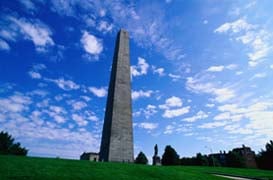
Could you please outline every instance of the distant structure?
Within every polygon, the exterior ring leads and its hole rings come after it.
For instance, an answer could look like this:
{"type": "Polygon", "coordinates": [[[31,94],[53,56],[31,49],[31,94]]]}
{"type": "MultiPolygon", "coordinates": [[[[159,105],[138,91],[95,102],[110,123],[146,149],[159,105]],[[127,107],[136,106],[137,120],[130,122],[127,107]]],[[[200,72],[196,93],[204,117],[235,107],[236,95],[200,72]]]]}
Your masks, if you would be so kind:
{"type": "Polygon", "coordinates": [[[225,151],[224,152],[220,151],[220,153],[209,154],[209,158],[213,159],[212,160],[212,164],[213,166],[217,166],[219,164],[215,164],[214,158],[215,159],[217,159],[221,166],[226,166],[226,163],[227,155],[225,151]]]}
{"type": "Polygon", "coordinates": [[[104,121],[101,143],[99,157],[99,161],[126,162],[134,162],[133,143],[132,111],[131,94],[130,62],[129,55],[129,36],[128,32],[124,30],[120,30],[117,37],[116,42],[115,52],[113,60],[112,69],[108,91],[108,95],[105,114],[104,121]]]}
{"type": "Polygon", "coordinates": [[[151,164],[156,165],[161,165],[161,161],[159,156],[158,155],[158,148],[157,143],[154,148],[154,150],[153,163],[151,164]]]}
{"type": "Polygon", "coordinates": [[[89,153],[84,152],[80,157],[80,160],[84,160],[95,161],[95,162],[99,160],[99,154],[97,153],[91,152],[87,152],[89,153]]]}
{"type": "Polygon", "coordinates": [[[248,147],[247,147],[244,145],[243,144],[241,148],[237,148],[233,149],[233,151],[239,153],[245,160],[245,164],[247,168],[257,168],[257,165],[255,159],[255,152],[250,149],[252,148],[248,147]]]}
{"type": "MultiPolygon", "coordinates": [[[[257,166],[255,158],[255,152],[251,150],[251,148],[244,145],[242,145],[242,147],[232,149],[232,151],[238,153],[245,161],[245,166],[248,168],[257,168],[257,166]]],[[[218,153],[210,154],[209,157],[211,157],[215,158],[219,162],[221,166],[226,166],[227,164],[227,155],[228,155],[224,150],[223,154],[221,150],[220,153],[218,153]]],[[[213,161],[213,166],[215,166],[215,164],[213,161]]]]}

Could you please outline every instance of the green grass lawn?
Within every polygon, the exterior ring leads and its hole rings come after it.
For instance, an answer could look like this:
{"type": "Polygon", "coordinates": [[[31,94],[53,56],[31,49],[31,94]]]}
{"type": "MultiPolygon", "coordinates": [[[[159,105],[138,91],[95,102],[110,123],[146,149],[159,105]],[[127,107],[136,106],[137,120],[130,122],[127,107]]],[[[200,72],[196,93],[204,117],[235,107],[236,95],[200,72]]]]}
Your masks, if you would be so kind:
{"type": "Polygon", "coordinates": [[[223,168],[205,167],[181,166],[176,166],[170,167],[141,165],[117,163],[103,163],[84,161],[47,158],[21,157],[11,156],[0,156],[0,180],[9,179],[69,179],[73,180],[80,179],[105,179],[126,180],[124,179],[133,180],[137,179],[146,180],[153,180],[160,179],[164,180],[193,179],[225,179],[223,178],[214,176],[209,173],[220,173],[253,177],[264,179],[273,179],[273,171],[268,171],[252,169],[223,168]]]}

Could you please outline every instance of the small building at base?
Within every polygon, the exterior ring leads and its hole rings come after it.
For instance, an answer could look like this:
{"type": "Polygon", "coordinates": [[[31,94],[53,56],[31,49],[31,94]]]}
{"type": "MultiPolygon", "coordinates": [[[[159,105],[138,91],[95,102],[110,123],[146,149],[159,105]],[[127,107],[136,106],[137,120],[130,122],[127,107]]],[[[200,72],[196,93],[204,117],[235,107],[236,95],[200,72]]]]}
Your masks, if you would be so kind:
{"type": "Polygon", "coordinates": [[[83,160],[96,161],[94,162],[99,161],[99,153],[91,152],[85,152],[80,156],[80,160],[83,160]]]}

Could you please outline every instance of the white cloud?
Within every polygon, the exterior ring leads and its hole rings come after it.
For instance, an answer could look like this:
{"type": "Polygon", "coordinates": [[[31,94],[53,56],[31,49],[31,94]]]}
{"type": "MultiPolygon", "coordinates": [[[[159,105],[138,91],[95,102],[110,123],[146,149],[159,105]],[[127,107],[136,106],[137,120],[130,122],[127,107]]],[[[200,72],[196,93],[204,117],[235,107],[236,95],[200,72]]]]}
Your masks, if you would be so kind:
{"type": "Polygon", "coordinates": [[[87,102],[88,102],[92,99],[88,96],[79,96],[87,102]]]}
{"type": "Polygon", "coordinates": [[[77,101],[75,102],[74,102],[71,104],[74,110],[80,110],[88,106],[87,105],[85,102],[81,101],[77,101]]]}
{"type": "Polygon", "coordinates": [[[226,120],[231,118],[231,117],[229,112],[223,112],[225,113],[221,113],[214,117],[213,119],[216,120],[226,120]]]}
{"type": "Polygon", "coordinates": [[[196,115],[191,117],[185,118],[184,117],[183,121],[190,122],[195,122],[195,121],[200,119],[204,119],[208,117],[208,113],[207,115],[206,113],[202,111],[198,111],[196,115]]]}
{"type": "Polygon", "coordinates": [[[224,102],[230,99],[235,97],[234,91],[228,88],[220,88],[216,89],[215,87],[212,92],[214,93],[216,97],[215,98],[216,101],[220,102],[224,102]]]}
{"type": "Polygon", "coordinates": [[[182,101],[179,97],[173,96],[167,99],[166,100],[165,102],[168,107],[181,107],[182,105],[182,101]]]}
{"type": "Polygon", "coordinates": [[[41,77],[42,77],[40,73],[32,71],[29,71],[28,73],[32,79],[41,79],[41,77]]]}
{"type": "Polygon", "coordinates": [[[172,107],[181,107],[183,103],[182,102],[182,101],[179,97],[173,96],[165,100],[165,104],[159,105],[159,108],[164,109],[168,109],[172,107]]]}
{"type": "Polygon", "coordinates": [[[57,114],[66,113],[66,112],[62,107],[58,106],[50,106],[49,109],[53,111],[53,112],[57,114]]]}
{"type": "Polygon", "coordinates": [[[198,140],[202,140],[210,143],[211,142],[214,140],[210,137],[204,136],[200,136],[202,137],[197,137],[198,140]]]}
{"type": "Polygon", "coordinates": [[[208,82],[208,77],[201,74],[198,74],[194,77],[188,77],[186,83],[186,88],[196,93],[207,93],[212,95],[215,96],[214,100],[218,102],[224,102],[229,100],[235,97],[235,91],[228,87],[217,87],[220,86],[214,83],[208,82]]]}
{"type": "Polygon", "coordinates": [[[158,123],[153,123],[145,122],[141,122],[143,123],[139,123],[138,126],[139,127],[144,129],[151,130],[156,129],[158,127],[158,123]]]}
{"type": "Polygon", "coordinates": [[[220,33],[227,32],[231,29],[232,34],[231,35],[235,37],[235,39],[252,48],[252,52],[247,53],[249,60],[248,64],[252,67],[256,66],[265,59],[272,48],[271,41],[271,33],[262,28],[257,25],[253,25],[248,23],[243,19],[240,19],[233,22],[227,23],[226,23],[217,28],[214,32],[220,33]]]}
{"type": "Polygon", "coordinates": [[[66,122],[66,120],[63,115],[67,113],[62,107],[58,106],[51,105],[50,107],[49,105],[49,110],[45,110],[42,112],[45,112],[51,117],[58,123],[62,123],[66,122]]]}
{"type": "Polygon", "coordinates": [[[150,97],[152,95],[153,91],[152,90],[142,91],[144,90],[140,90],[138,91],[132,91],[132,98],[133,100],[137,100],[138,98],[145,97],[150,97]]]}
{"type": "Polygon", "coordinates": [[[154,74],[158,74],[160,76],[164,76],[165,75],[164,70],[164,68],[157,68],[154,66],[152,66],[152,69],[154,74]]]}
{"type": "Polygon", "coordinates": [[[224,70],[224,66],[212,66],[208,68],[207,71],[210,72],[220,72],[224,70]]]}
{"type": "Polygon", "coordinates": [[[137,66],[131,66],[131,75],[133,76],[137,76],[146,75],[149,67],[149,65],[144,58],[138,57],[138,62],[137,66]]]}
{"type": "Polygon", "coordinates": [[[215,104],[209,104],[209,103],[204,106],[211,108],[215,106],[215,104]]]}
{"type": "Polygon", "coordinates": [[[149,119],[149,117],[157,113],[158,111],[157,112],[157,107],[154,105],[149,104],[145,107],[147,108],[141,108],[137,111],[133,113],[134,118],[135,117],[139,117],[142,113],[144,115],[146,119],[149,119]]]}
{"type": "Polygon", "coordinates": [[[28,72],[29,76],[33,79],[41,79],[42,77],[40,73],[38,72],[41,70],[46,69],[46,66],[43,64],[35,64],[34,66],[33,64],[32,70],[28,72]]]}
{"type": "Polygon", "coordinates": [[[150,105],[147,105],[146,109],[144,110],[144,114],[146,118],[148,118],[156,113],[157,113],[156,106],[152,105],[148,104],[150,105]]]}
{"type": "Polygon", "coordinates": [[[39,71],[47,68],[46,67],[44,64],[36,64],[34,65],[33,66],[33,70],[35,71],[39,71]]]}
{"type": "Polygon", "coordinates": [[[205,123],[203,124],[198,126],[198,128],[209,129],[219,127],[225,126],[227,123],[225,121],[217,122],[219,121],[215,122],[205,123]]]}
{"type": "Polygon", "coordinates": [[[166,118],[171,118],[180,116],[189,112],[190,106],[186,106],[186,107],[175,109],[166,109],[163,115],[162,116],[166,118]]]}
{"type": "Polygon", "coordinates": [[[22,1],[18,1],[26,8],[27,11],[32,12],[34,12],[38,9],[34,6],[36,5],[30,0],[20,0],[22,1]]]}
{"type": "Polygon", "coordinates": [[[64,80],[63,78],[55,79],[51,79],[45,78],[46,81],[52,82],[54,83],[60,88],[67,91],[71,90],[75,90],[80,88],[80,86],[74,82],[70,80],[64,80]]]}
{"type": "MultiPolygon", "coordinates": [[[[91,110],[83,111],[79,114],[73,113],[72,108],[67,108],[67,106],[61,106],[53,105],[55,100],[52,98],[46,98],[42,96],[35,96],[35,99],[31,99],[35,90],[29,92],[23,93],[16,92],[11,95],[4,98],[0,98],[0,131],[3,130],[8,131],[15,137],[20,138],[20,142],[24,144],[24,146],[31,150],[30,154],[35,153],[36,155],[40,152],[44,152],[44,148],[40,148],[43,150],[35,149],[36,147],[47,146],[46,150],[50,152],[52,156],[57,156],[74,158],[78,158],[83,151],[90,151],[90,147],[94,148],[93,151],[97,151],[99,147],[99,138],[101,133],[100,128],[97,122],[93,125],[94,130],[86,130],[84,127],[90,122],[98,121],[98,117],[91,110]],[[62,144],[68,144],[73,147],[71,150],[65,146],[59,147],[59,154],[55,154],[56,146],[62,144]],[[74,156],[70,156],[72,151],[74,156]],[[49,150],[53,148],[53,152],[49,150]],[[49,143],[46,146],[45,143],[49,143]],[[65,128],[67,126],[70,128],[65,128]],[[1,119],[4,118],[4,121],[1,119]]],[[[48,156],[48,154],[43,154],[43,156],[48,156]]]]}
{"type": "Polygon", "coordinates": [[[177,75],[170,73],[167,75],[172,78],[173,81],[176,81],[182,78],[181,77],[180,75],[177,75]]]}
{"type": "Polygon", "coordinates": [[[166,126],[164,132],[162,133],[166,134],[181,133],[183,133],[183,135],[188,136],[190,136],[194,134],[193,132],[192,134],[192,126],[189,124],[184,124],[186,123],[180,124],[175,123],[177,122],[172,122],[172,123],[166,126]]]}
{"type": "Polygon", "coordinates": [[[5,41],[1,39],[0,40],[0,50],[2,50],[9,51],[10,49],[10,48],[9,44],[5,41]]]}
{"type": "Polygon", "coordinates": [[[271,66],[270,64],[270,68],[273,69],[273,63],[271,66]]]}
{"type": "Polygon", "coordinates": [[[268,75],[265,73],[257,73],[253,75],[250,79],[251,80],[259,78],[264,78],[268,75]]]}
{"type": "Polygon", "coordinates": [[[85,111],[84,112],[85,117],[87,120],[94,121],[98,121],[99,119],[94,112],[87,110],[85,111]]]}
{"type": "Polygon", "coordinates": [[[225,68],[230,70],[234,70],[237,69],[238,65],[236,64],[230,64],[225,67],[225,68]]]}
{"type": "Polygon", "coordinates": [[[88,123],[89,122],[85,120],[84,117],[81,116],[77,114],[72,114],[72,119],[80,126],[86,126],[88,123]]]}
{"type": "Polygon", "coordinates": [[[100,22],[97,28],[98,30],[104,33],[111,32],[112,32],[113,26],[113,24],[109,24],[108,22],[104,21],[100,21],[100,22]]]}
{"type": "Polygon", "coordinates": [[[165,127],[164,134],[172,134],[174,132],[175,128],[173,125],[168,125],[165,127]]]}
{"type": "Polygon", "coordinates": [[[253,28],[254,28],[254,26],[250,24],[249,24],[243,19],[239,19],[233,22],[229,22],[225,23],[217,28],[214,32],[219,33],[224,33],[229,31],[229,30],[234,33],[237,33],[243,30],[249,30],[253,28]]]}
{"type": "Polygon", "coordinates": [[[105,97],[107,94],[107,89],[104,87],[98,88],[94,87],[90,87],[88,88],[90,92],[94,94],[95,96],[100,97],[105,97]]]}
{"type": "Polygon", "coordinates": [[[162,116],[166,118],[170,118],[180,116],[189,112],[190,107],[189,106],[185,107],[182,108],[182,106],[183,105],[182,101],[179,97],[173,96],[165,100],[165,103],[160,105],[159,106],[160,109],[164,109],[164,112],[162,116]],[[172,109],[172,108],[176,108],[177,109],[172,109]],[[177,108],[180,107],[181,107],[181,108],[177,108]]]}
{"type": "Polygon", "coordinates": [[[31,101],[30,97],[24,95],[20,93],[15,93],[15,94],[6,98],[0,98],[0,112],[6,113],[7,112],[13,112],[11,113],[21,112],[28,109],[28,105],[32,103],[32,99],[31,101]]]}
{"type": "Polygon", "coordinates": [[[220,72],[224,70],[225,69],[231,70],[235,70],[238,66],[237,64],[228,64],[230,65],[222,66],[224,65],[216,66],[212,66],[207,69],[208,72],[220,72]]]}
{"type": "Polygon", "coordinates": [[[104,17],[106,14],[106,10],[104,9],[100,9],[99,13],[101,17],[104,17]]]}
{"type": "Polygon", "coordinates": [[[243,72],[242,71],[238,71],[234,74],[239,75],[243,74],[243,72]]]}
{"type": "Polygon", "coordinates": [[[55,44],[52,38],[51,37],[52,33],[48,26],[47,26],[38,20],[27,20],[22,18],[18,19],[14,17],[9,17],[10,20],[18,26],[20,31],[24,36],[24,38],[32,41],[36,47],[36,50],[41,51],[45,51],[45,48],[49,46],[53,46],[55,44]]]}
{"type": "Polygon", "coordinates": [[[26,93],[26,95],[35,96],[45,97],[48,93],[47,91],[39,89],[36,89],[28,93],[26,93]]]}
{"type": "Polygon", "coordinates": [[[92,55],[98,55],[102,52],[103,48],[102,40],[95,37],[94,35],[90,34],[86,31],[84,31],[81,39],[81,42],[86,52],[92,55]]]}
{"type": "Polygon", "coordinates": [[[58,123],[64,123],[66,121],[64,117],[59,115],[55,115],[54,117],[53,115],[54,120],[58,123]]]}
{"type": "Polygon", "coordinates": [[[227,126],[226,125],[224,129],[230,133],[251,134],[249,133],[268,138],[272,137],[273,133],[272,132],[273,125],[272,127],[273,121],[272,123],[273,114],[272,107],[273,103],[269,101],[259,101],[257,102],[243,107],[236,104],[228,104],[221,106],[217,107],[219,111],[224,112],[216,116],[218,121],[219,120],[223,120],[225,119],[234,121],[238,121],[242,119],[246,120],[247,121],[243,124],[245,125],[239,124],[232,124],[227,126]]]}

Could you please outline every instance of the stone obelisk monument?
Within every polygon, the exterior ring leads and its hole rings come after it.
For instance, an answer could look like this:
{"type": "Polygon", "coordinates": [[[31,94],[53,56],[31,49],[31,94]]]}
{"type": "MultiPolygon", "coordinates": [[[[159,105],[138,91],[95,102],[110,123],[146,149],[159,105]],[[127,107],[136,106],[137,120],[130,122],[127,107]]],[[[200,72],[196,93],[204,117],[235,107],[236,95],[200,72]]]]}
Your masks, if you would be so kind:
{"type": "Polygon", "coordinates": [[[116,42],[115,51],[113,59],[112,69],[108,91],[108,95],[105,114],[104,121],[99,157],[101,161],[124,162],[133,162],[133,139],[132,116],[131,89],[130,67],[129,48],[129,36],[128,32],[124,30],[120,30],[117,37],[116,42]]]}

